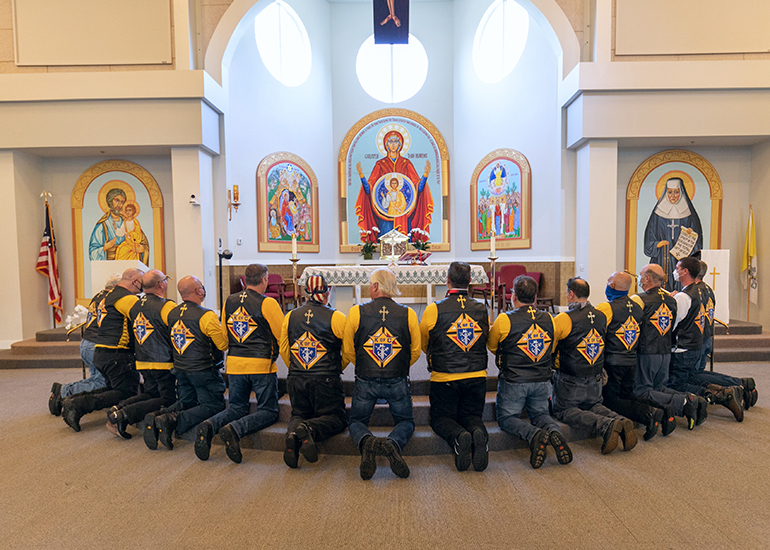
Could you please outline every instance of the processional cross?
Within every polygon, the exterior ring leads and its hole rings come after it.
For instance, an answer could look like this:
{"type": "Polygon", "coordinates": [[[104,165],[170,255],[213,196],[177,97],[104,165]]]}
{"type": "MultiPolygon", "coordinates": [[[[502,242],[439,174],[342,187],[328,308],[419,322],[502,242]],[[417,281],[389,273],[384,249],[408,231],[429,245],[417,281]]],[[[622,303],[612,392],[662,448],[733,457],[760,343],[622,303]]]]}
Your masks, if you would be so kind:
{"type": "Polygon", "coordinates": [[[715,286],[716,276],[722,274],[719,272],[717,272],[715,266],[710,274],[708,275],[712,275],[712,283],[711,287],[713,291],[715,288],[715,286]]]}

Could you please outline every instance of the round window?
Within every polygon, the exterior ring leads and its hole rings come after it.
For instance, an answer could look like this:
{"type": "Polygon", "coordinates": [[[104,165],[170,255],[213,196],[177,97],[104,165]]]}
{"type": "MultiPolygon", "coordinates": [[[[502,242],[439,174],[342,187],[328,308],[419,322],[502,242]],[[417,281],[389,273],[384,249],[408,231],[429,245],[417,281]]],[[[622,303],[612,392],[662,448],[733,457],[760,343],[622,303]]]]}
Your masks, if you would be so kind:
{"type": "Polygon", "coordinates": [[[359,82],[367,94],[381,102],[388,103],[396,103],[404,101],[415,95],[422,87],[427,77],[428,65],[428,57],[422,44],[414,35],[409,34],[409,44],[389,45],[374,45],[374,35],[370,36],[360,47],[356,59],[356,71],[359,82]]]}

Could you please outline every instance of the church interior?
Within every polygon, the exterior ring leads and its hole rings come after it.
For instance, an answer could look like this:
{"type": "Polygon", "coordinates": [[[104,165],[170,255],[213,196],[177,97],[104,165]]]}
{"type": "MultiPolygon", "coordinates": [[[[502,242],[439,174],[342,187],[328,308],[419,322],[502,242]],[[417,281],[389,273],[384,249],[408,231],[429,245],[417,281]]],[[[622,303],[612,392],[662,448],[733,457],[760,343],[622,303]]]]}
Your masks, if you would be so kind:
{"type": "MultiPolygon", "coordinates": [[[[708,280],[718,294],[724,322],[738,335],[714,352],[718,370],[770,387],[770,294],[761,289],[748,299],[743,260],[751,209],[758,237],[754,254],[757,282],[770,269],[770,242],[763,238],[764,215],[770,215],[770,5],[762,0],[412,0],[395,4],[407,7],[410,46],[370,45],[378,0],[136,0],[130,4],[78,0],[54,6],[41,0],[0,0],[0,245],[7,269],[0,270],[0,283],[7,289],[0,318],[0,416],[7,425],[0,464],[8,474],[0,484],[7,537],[0,547],[202,547],[224,544],[293,548],[513,546],[540,548],[763,548],[770,512],[765,495],[770,488],[762,452],[770,441],[770,419],[762,399],[741,424],[722,411],[692,433],[682,426],[668,437],[642,443],[634,452],[600,456],[593,441],[574,435],[575,463],[562,467],[551,457],[543,470],[529,470],[525,448],[499,436],[486,473],[456,473],[442,440],[428,440],[430,426],[423,426],[422,450],[410,459],[414,475],[406,481],[378,474],[373,484],[362,482],[348,450],[323,456],[318,464],[288,472],[271,442],[255,439],[238,468],[222,457],[221,447],[206,464],[192,456],[191,443],[181,441],[178,453],[149,452],[139,441],[119,441],[103,429],[103,414],[82,423],[85,433],[72,434],[59,419],[53,420],[42,405],[55,378],[67,383],[81,378],[79,357],[22,362],[19,349],[53,327],[48,280],[34,272],[44,226],[44,192],[54,226],[63,318],[92,297],[89,242],[109,221],[111,198],[106,196],[116,172],[131,173],[135,228],[150,253],[130,259],[164,271],[173,281],[197,275],[208,291],[203,306],[219,311],[221,294],[239,291],[244,268],[253,262],[267,265],[289,288],[306,268],[389,264],[361,259],[357,199],[378,158],[385,156],[384,131],[377,124],[400,124],[404,157],[413,167],[403,194],[392,196],[405,204],[419,203],[422,176],[433,197],[421,221],[411,217],[401,230],[425,229],[432,244],[428,267],[462,260],[490,272],[490,240],[477,186],[498,157],[521,169],[517,201],[501,202],[516,236],[497,239],[496,266],[521,265],[527,273],[539,273],[541,294],[556,312],[566,307],[565,282],[576,275],[590,282],[592,303],[603,302],[607,276],[626,269],[637,275],[646,260],[645,228],[657,201],[665,193],[666,162],[684,172],[691,207],[700,215],[703,236],[697,248],[719,259],[708,280]],[[304,211],[274,194],[270,159],[293,162],[307,182],[304,211]],[[290,53],[271,59],[265,36],[274,37],[265,20],[278,12],[292,33],[290,53]],[[284,205],[305,233],[294,252],[284,223],[284,205]],[[754,326],[754,344],[748,344],[739,327],[754,326]],[[508,53],[492,58],[485,47],[508,53]]],[[[447,288],[440,283],[404,286],[401,302],[420,313],[447,288]]],[[[337,308],[344,312],[358,299],[368,300],[366,285],[336,289],[337,308]]],[[[423,384],[429,379],[425,357],[414,365],[411,380],[423,384]]]]}

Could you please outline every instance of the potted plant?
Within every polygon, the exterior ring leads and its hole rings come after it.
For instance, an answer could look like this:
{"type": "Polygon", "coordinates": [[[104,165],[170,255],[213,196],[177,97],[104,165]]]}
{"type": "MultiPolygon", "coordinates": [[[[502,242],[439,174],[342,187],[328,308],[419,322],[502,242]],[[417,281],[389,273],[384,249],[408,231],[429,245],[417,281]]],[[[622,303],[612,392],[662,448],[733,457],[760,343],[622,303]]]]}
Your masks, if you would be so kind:
{"type": "Polygon", "coordinates": [[[409,233],[410,242],[413,248],[418,251],[418,262],[420,265],[424,265],[422,253],[430,250],[429,233],[419,228],[414,228],[409,233]]]}
{"type": "Polygon", "coordinates": [[[371,260],[373,256],[373,253],[377,251],[379,229],[373,226],[372,230],[360,230],[360,236],[362,243],[360,252],[364,259],[365,260],[371,260]]]}

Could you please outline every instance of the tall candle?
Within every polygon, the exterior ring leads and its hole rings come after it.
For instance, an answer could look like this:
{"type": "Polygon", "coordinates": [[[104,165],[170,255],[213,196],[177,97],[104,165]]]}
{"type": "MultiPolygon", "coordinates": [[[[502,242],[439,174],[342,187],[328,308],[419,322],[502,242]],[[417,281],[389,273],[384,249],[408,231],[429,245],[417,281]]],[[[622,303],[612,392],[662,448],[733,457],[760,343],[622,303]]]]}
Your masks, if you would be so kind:
{"type": "Polygon", "coordinates": [[[297,259],[297,240],[296,233],[292,233],[292,259],[295,260],[297,259]]]}
{"type": "Polygon", "coordinates": [[[496,235],[493,231],[492,237],[491,235],[491,240],[490,257],[495,257],[496,247],[496,235]]]}

